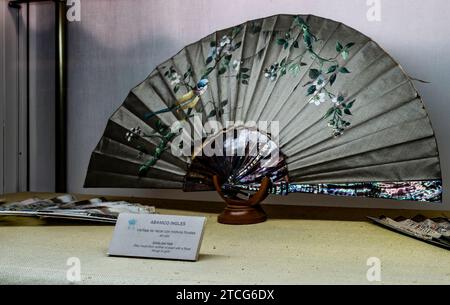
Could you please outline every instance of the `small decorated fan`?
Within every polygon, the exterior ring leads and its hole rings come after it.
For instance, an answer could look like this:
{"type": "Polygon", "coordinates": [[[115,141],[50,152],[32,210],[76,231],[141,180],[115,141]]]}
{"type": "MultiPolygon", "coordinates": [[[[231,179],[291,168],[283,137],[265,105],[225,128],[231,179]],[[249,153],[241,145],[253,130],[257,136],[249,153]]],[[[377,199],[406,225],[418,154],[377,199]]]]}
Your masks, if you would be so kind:
{"type": "Polygon", "coordinates": [[[262,222],[267,218],[259,204],[269,194],[307,193],[434,202],[441,202],[442,186],[438,150],[433,130],[421,99],[410,79],[398,64],[377,44],[363,34],[338,22],[314,16],[279,15],[245,23],[213,34],[185,48],[175,56],[158,66],[143,83],[132,89],[124,103],[109,121],[103,136],[92,155],[86,180],[85,187],[106,187],[182,189],[186,191],[217,191],[229,205],[218,221],[231,225],[262,222]]]}

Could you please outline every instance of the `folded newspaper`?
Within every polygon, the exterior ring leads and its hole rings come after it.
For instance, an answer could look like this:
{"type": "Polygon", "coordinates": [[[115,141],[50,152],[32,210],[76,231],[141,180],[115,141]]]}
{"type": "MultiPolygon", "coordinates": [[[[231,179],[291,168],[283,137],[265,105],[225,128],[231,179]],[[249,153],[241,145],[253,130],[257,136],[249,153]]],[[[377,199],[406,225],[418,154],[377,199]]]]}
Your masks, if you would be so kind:
{"type": "Polygon", "coordinates": [[[65,195],[51,199],[32,198],[24,201],[10,203],[0,204],[0,216],[8,216],[31,217],[48,218],[72,220],[77,220],[104,223],[115,223],[120,213],[145,214],[154,214],[156,208],[123,201],[110,202],[104,198],[97,198],[88,200],[78,201],[76,197],[72,195],[65,195]]]}
{"type": "Polygon", "coordinates": [[[377,224],[389,229],[425,242],[450,250],[450,220],[445,218],[439,218],[429,219],[420,215],[410,219],[400,217],[393,219],[383,216],[379,218],[367,217],[377,224]]]}

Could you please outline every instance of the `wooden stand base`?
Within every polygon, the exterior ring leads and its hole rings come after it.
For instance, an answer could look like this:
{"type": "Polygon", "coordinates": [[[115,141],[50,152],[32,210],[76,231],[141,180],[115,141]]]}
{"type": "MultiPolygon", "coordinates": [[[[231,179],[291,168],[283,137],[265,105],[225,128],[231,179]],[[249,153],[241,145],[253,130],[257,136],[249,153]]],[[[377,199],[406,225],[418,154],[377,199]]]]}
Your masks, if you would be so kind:
{"type": "Polygon", "coordinates": [[[228,205],[224,211],[220,214],[218,218],[218,222],[222,224],[235,225],[247,225],[261,223],[267,221],[267,216],[260,204],[254,206],[232,206],[228,205]]]}
{"type": "Polygon", "coordinates": [[[247,200],[243,200],[238,198],[230,198],[225,196],[222,191],[219,177],[215,176],[212,178],[217,191],[227,204],[226,208],[218,218],[218,222],[222,224],[235,225],[247,225],[260,223],[267,221],[267,216],[260,204],[268,195],[268,190],[271,182],[269,178],[264,178],[261,184],[260,190],[247,200]]]}

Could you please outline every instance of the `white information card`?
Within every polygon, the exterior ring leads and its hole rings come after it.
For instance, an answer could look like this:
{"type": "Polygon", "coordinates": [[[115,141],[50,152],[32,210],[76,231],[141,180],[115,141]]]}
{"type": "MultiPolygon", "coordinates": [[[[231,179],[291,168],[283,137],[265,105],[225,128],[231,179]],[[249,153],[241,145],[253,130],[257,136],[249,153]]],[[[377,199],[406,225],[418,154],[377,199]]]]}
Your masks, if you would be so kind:
{"type": "Polygon", "coordinates": [[[206,217],[195,217],[147,214],[145,215],[137,214],[120,214],[115,229],[111,243],[109,248],[108,255],[113,256],[141,257],[150,258],[197,261],[203,235],[204,226],[206,221],[206,217]]]}

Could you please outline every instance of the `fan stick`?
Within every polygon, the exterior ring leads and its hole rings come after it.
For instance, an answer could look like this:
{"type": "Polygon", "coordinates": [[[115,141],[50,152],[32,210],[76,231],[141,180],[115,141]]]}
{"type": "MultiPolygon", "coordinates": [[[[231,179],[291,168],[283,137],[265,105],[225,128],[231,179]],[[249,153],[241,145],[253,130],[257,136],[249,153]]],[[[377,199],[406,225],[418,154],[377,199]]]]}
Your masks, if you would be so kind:
{"type": "Polygon", "coordinates": [[[232,198],[226,197],[222,190],[222,184],[218,176],[213,176],[213,181],[215,189],[227,204],[227,206],[223,212],[219,215],[218,220],[219,223],[233,225],[245,225],[261,223],[267,221],[267,216],[260,203],[268,197],[268,192],[271,182],[269,178],[265,177],[262,182],[259,190],[247,200],[244,200],[237,197],[232,198]]]}

